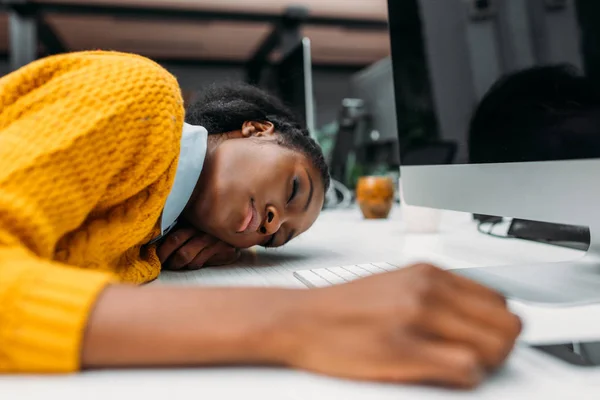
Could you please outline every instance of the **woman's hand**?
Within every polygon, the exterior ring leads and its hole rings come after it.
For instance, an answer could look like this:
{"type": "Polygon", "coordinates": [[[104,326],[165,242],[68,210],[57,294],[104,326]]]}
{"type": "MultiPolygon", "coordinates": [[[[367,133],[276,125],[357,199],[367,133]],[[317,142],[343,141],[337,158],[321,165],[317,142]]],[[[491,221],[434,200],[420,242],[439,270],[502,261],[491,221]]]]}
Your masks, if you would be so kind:
{"type": "Polygon", "coordinates": [[[157,254],[164,269],[173,270],[193,270],[201,268],[205,266],[217,266],[230,264],[234,262],[238,259],[240,254],[239,250],[223,242],[208,234],[199,231],[194,228],[187,226],[177,226],[173,231],[168,233],[165,239],[160,242],[157,249],[157,254]]]}
{"type": "Polygon", "coordinates": [[[521,328],[520,320],[509,311],[500,295],[469,280],[428,265],[419,265],[333,287],[309,290],[295,290],[276,288],[184,288],[158,285],[138,288],[121,285],[108,287],[100,297],[89,320],[83,343],[82,364],[83,368],[114,367],[206,365],[283,365],[338,377],[399,383],[425,383],[461,387],[473,387],[482,381],[488,373],[501,366],[512,349],[521,328]]]}
{"type": "Polygon", "coordinates": [[[503,363],[510,352],[521,329],[520,320],[508,310],[502,296],[474,282],[428,265],[418,265],[398,271],[366,278],[344,285],[315,290],[308,298],[302,315],[295,315],[289,326],[290,335],[297,340],[293,354],[288,361],[292,366],[341,377],[381,381],[443,384],[461,387],[471,387],[481,382],[484,377],[503,363]]]}

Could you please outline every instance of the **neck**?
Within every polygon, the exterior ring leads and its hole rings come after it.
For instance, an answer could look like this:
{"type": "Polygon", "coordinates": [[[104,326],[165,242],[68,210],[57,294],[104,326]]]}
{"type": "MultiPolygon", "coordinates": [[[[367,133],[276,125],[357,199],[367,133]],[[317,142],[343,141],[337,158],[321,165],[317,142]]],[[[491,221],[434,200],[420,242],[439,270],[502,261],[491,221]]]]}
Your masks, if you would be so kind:
{"type": "Polygon", "coordinates": [[[207,149],[205,163],[210,160],[208,159],[213,156],[213,154],[220,144],[226,140],[228,138],[226,133],[222,134],[218,134],[208,135],[207,144],[207,149]]]}
{"type": "Polygon", "coordinates": [[[208,135],[207,142],[207,149],[201,174],[195,187],[193,193],[184,210],[184,216],[190,212],[195,205],[201,204],[201,199],[203,195],[207,195],[206,187],[210,186],[209,179],[212,173],[213,163],[215,156],[215,152],[219,145],[228,139],[228,133],[218,134],[208,135]]]}

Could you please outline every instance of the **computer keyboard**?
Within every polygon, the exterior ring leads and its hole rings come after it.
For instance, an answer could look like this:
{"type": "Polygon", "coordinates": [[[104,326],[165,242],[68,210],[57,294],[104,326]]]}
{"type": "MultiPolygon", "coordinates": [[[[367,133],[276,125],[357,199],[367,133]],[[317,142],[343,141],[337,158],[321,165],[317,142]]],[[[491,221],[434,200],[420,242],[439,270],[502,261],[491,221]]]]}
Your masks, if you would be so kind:
{"type": "Polygon", "coordinates": [[[361,264],[337,267],[321,268],[294,272],[294,276],[305,285],[312,288],[324,287],[347,282],[364,277],[376,274],[395,270],[401,267],[400,266],[384,262],[377,263],[361,264]]]}

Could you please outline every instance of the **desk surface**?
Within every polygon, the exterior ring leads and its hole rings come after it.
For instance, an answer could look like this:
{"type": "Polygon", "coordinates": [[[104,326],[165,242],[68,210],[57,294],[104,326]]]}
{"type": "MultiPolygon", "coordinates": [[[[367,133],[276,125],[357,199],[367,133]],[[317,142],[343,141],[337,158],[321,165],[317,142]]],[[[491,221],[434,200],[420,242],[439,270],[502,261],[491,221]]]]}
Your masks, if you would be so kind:
{"type": "MultiPolygon", "coordinates": [[[[582,398],[597,398],[600,394],[600,368],[574,367],[523,346],[518,345],[503,370],[474,392],[459,392],[440,389],[351,382],[315,376],[307,373],[278,369],[252,368],[213,368],[205,369],[87,372],[74,376],[52,377],[0,377],[0,398],[13,399],[45,398],[50,394],[66,399],[142,398],[147,399],[181,398],[192,397],[196,398],[327,399],[396,399],[408,394],[411,399],[460,398],[495,399],[540,397],[546,395],[558,398],[575,393],[582,398]]],[[[357,209],[325,211],[312,229],[283,249],[273,250],[260,249],[248,253],[233,267],[207,269],[185,273],[164,273],[156,284],[237,285],[302,287],[292,274],[296,270],[318,267],[384,261],[407,264],[416,261],[430,261],[447,268],[570,260],[582,255],[578,251],[522,241],[497,239],[478,233],[468,214],[444,213],[441,232],[434,235],[413,235],[404,233],[399,210],[395,210],[387,221],[363,221],[357,209]]],[[[512,303],[511,307],[524,318],[525,328],[521,339],[538,343],[562,342],[566,339],[600,340],[600,305],[563,309],[548,309],[512,303]]]]}

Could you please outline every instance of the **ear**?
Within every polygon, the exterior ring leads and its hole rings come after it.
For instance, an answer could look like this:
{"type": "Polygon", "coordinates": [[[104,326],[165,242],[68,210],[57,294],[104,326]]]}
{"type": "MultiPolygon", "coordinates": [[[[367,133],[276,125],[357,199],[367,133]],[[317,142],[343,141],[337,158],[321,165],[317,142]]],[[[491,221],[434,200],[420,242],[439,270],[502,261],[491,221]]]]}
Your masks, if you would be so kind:
{"type": "Polygon", "coordinates": [[[274,125],[270,122],[266,121],[246,121],[242,126],[242,137],[246,138],[249,137],[268,137],[274,135],[275,133],[274,125]]]}

